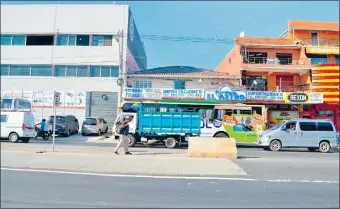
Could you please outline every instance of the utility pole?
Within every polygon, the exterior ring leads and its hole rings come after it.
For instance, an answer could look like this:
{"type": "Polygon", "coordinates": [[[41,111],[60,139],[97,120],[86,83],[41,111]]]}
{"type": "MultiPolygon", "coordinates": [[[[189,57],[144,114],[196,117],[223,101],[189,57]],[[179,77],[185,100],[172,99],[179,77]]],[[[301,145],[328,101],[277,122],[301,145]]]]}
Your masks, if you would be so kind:
{"type": "Polygon", "coordinates": [[[125,86],[126,80],[124,75],[124,71],[125,63],[123,57],[123,41],[124,33],[123,29],[121,32],[119,29],[116,40],[118,42],[119,48],[119,76],[117,82],[118,86],[119,86],[118,105],[117,111],[117,115],[121,113],[121,107],[120,109],[121,104],[123,101],[123,87],[125,86]]]}

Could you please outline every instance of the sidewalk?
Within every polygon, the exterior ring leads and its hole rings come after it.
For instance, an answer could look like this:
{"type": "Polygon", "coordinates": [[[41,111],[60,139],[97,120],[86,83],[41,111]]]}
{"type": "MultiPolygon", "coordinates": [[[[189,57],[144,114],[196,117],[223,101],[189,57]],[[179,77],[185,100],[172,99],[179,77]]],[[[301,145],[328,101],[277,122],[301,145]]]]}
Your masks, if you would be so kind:
{"type": "Polygon", "coordinates": [[[143,175],[170,175],[193,176],[240,176],[248,175],[240,167],[230,160],[226,159],[217,159],[191,158],[187,157],[183,154],[167,155],[132,155],[128,156],[124,155],[115,155],[114,153],[106,151],[95,151],[91,153],[87,151],[74,152],[70,150],[59,150],[55,152],[48,151],[44,153],[38,153],[34,150],[11,150],[1,147],[1,166],[5,167],[41,169],[85,172],[106,173],[111,173],[143,175]]]}

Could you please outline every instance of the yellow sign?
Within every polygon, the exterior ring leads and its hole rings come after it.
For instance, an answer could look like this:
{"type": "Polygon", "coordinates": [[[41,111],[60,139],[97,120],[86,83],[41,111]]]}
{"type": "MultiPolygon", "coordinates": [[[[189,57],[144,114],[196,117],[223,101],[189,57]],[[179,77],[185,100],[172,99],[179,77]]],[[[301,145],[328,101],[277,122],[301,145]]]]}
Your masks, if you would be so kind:
{"type": "Polygon", "coordinates": [[[339,47],[333,47],[317,46],[310,46],[312,47],[307,47],[306,49],[306,53],[311,54],[334,54],[339,55],[339,47]]]}

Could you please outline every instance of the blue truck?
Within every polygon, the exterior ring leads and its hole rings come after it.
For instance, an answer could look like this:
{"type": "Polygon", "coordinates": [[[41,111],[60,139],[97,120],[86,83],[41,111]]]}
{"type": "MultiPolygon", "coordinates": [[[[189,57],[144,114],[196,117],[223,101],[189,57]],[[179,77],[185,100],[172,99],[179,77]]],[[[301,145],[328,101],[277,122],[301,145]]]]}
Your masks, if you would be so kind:
{"type": "Polygon", "coordinates": [[[165,146],[168,148],[173,148],[182,144],[180,143],[187,141],[189,136],[199,136],[201,132],[200,126],[201,124],[201,117],[200,113],[196,112],[172,112],[150,111],[144,111],[143,104],[141,104],[139,109],[136,113],[128,112],[124,112],[119,115],[116,120],[113,126],[113,134],[116,139],[121,136],[115,132],[117,126],[127,117],[131,118],[129,133],[129,146],[131,147],[138,143],[146,143],[150,140],[155,140],[164,142],[165,146]]]}

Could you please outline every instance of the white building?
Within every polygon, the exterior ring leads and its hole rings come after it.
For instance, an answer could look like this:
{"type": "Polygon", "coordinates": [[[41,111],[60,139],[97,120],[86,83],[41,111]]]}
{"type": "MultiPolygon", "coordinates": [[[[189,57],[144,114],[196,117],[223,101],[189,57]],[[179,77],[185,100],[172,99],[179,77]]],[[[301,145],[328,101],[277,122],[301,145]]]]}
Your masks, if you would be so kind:
{"type": "Polygon", "coordinates": [[[11,95],[24,97],[33,101],[37,119],[44,118],[51,112],[46,110],[52,105],[51,91],[55,90],[61,93],[61,107],[57,110],[62,114],[75,114],[80,120],[86,116],[102,116],[111,121],[115,118],[119,101],[120,87],[117,83],[118,78],[122,77],[125,81],[127,72],[139,71],[147,68],[147,61],[144,47],[134,22],[129,6],[123,5],[1,5],[1,82],[2,96],[11,95]],[[113,116],[108,118],[108,113],[113,116]]]}

